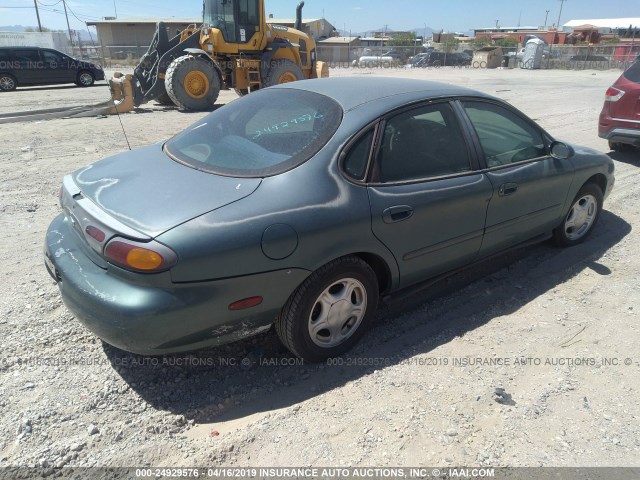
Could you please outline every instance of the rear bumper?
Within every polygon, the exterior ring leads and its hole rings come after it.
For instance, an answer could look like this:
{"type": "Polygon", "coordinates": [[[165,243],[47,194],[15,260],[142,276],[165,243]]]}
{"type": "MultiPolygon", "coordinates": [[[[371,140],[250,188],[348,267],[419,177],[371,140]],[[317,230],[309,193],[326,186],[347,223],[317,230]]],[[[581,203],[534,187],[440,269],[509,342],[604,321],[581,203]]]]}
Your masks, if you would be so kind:
{"type": "Polygon", "coordinates": [[[91,261],[82,251],[64,216],[60,215],[50,224],[45,243],[45,263],[50,274],[56,280],[65,304],[81,323],[106,342],[123,350],[145,355],[155,355],[187,351],[227,343],[250,336],[269,328],[290,295],[311,272],[295,269],[278,271],[216,281],[185,284],[172,284],[167,274],[147,276],[122,273],[115,267],[101,268],[91,261]],[[233,302],[253,296],[261,296],[265,299],[260,306],[241,311],[230,311],[228,307],[233,302]]]}
{"type": "Polygon", "coordinates": [[[607,140],[613,143],[621,143],[634,145],[640,147],[640,128],[636,129],[619,127],[610,128],[606,129],[601,127],[599,130],[599,137],[607,140]]]}

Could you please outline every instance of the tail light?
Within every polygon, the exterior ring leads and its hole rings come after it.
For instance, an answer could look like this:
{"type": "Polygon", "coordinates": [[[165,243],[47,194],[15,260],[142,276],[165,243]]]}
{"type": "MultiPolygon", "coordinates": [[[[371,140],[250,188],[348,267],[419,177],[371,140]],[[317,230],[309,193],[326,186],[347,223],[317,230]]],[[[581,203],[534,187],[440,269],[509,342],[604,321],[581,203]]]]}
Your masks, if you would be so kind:
{"type": "Polygon", "coordinates": [[[109,262],[131,271],[146,273],[156,273],[168,270],[177,263],[177,256],[171,249],[155,241],[144,243],[117,237],[109,242],[105,248],[104,255],[109,262]]]}
{"type": "Polygon", "coordinates": [[[605,101],[614,102],[616,102],[622,98],[625,94],[625,92],[614,87],[611,87],[606,91],[605,96],[605,101]]]}

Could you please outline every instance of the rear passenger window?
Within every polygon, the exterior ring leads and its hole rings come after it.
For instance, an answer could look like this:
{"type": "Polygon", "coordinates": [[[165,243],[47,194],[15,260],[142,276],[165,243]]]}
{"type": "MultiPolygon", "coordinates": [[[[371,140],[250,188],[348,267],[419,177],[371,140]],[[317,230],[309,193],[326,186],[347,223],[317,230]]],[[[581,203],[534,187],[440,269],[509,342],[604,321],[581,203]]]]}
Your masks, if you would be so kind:
{"type": "Polygon", "coordinates": [[[0,50],[0,68],[8,68],[7,64],[12,61],[12,56],[11,56],[9,51],[4,51],[0,50]]]}
{"type": "Polygon", "coordinates": [[[453,110],[449,103],[440,103],[414,109],[400,114],[387,121],[378,159],[380,180],[385,183],[445,176],[470,171],[471,169],[469,155],[464,137],[453,110]]]}
{"type": "Polygon", "coordinates": [[[36,50],[18,50],[15,52],[16,56],[16,60],[20,62],[34,65],[33,69],[40,60],[39,56],[39,52],[36,50]]]}

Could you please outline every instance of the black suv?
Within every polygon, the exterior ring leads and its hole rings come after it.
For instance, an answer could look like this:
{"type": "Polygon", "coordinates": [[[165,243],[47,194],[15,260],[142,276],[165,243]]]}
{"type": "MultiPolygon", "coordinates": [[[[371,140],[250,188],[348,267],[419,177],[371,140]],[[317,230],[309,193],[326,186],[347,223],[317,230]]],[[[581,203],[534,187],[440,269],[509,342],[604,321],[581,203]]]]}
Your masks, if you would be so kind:
{"type": "Polygon", "coordinates": [[[10,91],[19,86],[75,83],[79,86],[86,87],[93,85],[96,80],[105,80],[105,75],[103,69],[95,64],[75,59],[57,50],[37,47],[0,47],[0,91],[10,91]]]}

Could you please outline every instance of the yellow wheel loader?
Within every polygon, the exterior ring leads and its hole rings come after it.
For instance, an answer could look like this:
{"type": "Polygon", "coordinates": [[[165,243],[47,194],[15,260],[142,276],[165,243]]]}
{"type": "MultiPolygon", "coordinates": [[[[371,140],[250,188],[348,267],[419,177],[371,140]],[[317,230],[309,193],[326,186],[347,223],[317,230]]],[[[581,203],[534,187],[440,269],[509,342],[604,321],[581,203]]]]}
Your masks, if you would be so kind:
{"type": "Polygon", "coordinates": [[[204,23],[200,26],[193,25],[170,39],[165,24],[159,23],[151,45],[136,68],[133,77],[127,76],[126,81],[133,81],[133,104],[137,106],[152,100],[165,104],[174,104],[184,110],[205,110],[213,107],[221,89],[233,89],[240,95],[262,88],[287,82],[328,76],[328,66],[316,60],[316,45],[313,39],[301,31],[303,1],[297,8],[295,29],[266,23],[264,0],[204,0],[204,23]]]}

